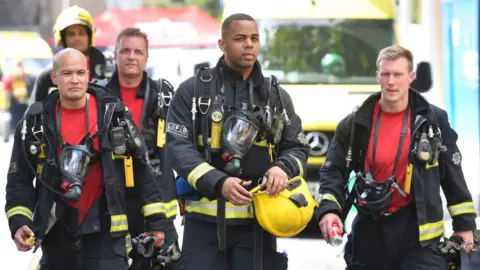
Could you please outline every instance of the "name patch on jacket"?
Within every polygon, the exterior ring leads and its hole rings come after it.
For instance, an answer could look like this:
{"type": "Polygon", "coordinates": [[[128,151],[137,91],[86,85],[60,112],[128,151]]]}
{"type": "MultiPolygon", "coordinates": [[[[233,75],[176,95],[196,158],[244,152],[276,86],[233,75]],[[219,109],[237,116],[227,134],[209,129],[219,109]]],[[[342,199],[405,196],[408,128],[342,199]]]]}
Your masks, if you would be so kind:
{"type": "Polygon", "coordinates": [[[168,123],[167,125],[166,132],[186,138],[188,138],[189,130],[183,125],[178,124],[174,123],[168,123]]]}

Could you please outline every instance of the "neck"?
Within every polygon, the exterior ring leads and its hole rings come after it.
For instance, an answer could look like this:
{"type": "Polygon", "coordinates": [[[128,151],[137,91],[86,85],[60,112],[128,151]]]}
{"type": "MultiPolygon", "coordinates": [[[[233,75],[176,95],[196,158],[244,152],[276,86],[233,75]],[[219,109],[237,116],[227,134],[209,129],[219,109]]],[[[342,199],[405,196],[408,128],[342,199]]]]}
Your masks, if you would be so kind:
{"type": "Polygon", "coordinates": [[[380,104],[382,111],[388,112],[392,112],[392,113],[396,112],[400,112],[405,110],[408,106],[408,95],[404,98],[402,98],[402,99],[395,102],[391,102],[386,100],[382,98],[380,100],[380,104]]]}
{"type": "Polygon", "coordinates": [[[82,108],[86,106],[87,96],[88,94],[85,95],[85,96],[77,100],[70,100],[63,98],[65,97],[60,96],[60,104],[62,108],[71,109],[78,109],[82,108]]]}
{"type": "Polygon", "coordinates": [[[131,88],[136,87],[140,84],[143,79],[143,74],[141,74],[138,76],[134,77],[130,77],[122,76],[119,73],[119,81],[121,86],[131,88]]]}
{"type": "Polygon", "coordinates": [[[234,65],[233,66],[227,58],[225,58],[225,61],[228,66],[237,71],[241,73],[242,74],[242,78],[243,80],[247,80],[250,76],[253,70],[254,66],[246,68],[239,68],[234,65]]]}

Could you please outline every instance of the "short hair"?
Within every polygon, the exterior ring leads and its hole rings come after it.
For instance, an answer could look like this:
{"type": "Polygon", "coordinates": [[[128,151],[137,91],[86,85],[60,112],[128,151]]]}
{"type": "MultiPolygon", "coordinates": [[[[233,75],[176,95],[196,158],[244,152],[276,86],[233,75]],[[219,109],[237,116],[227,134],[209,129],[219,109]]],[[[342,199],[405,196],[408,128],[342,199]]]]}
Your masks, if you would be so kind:
{"type": "Polygon", "coordinates": [[[148,51],[149,43],[147,34],[139,29],[140,28],[129,27],[124,29],[118,34],[116,41],[115,51],[118,55],[118,51],[120,48],[120,44],[123,38],[126,37],[139,37],[144,39],[146,43],[147,53],[148,56],[148,51]]]}
{"type": "Polygon", "coordinates": [[[413,71],[413,55],[411,51],[401,46],[397,45],[392,45],[394,46],[390,46],[383,49],[379,52],[376,64],[377,66],[377,70],[379,69],[380,63],[381,61],[388,60],[396,60],[401,58],[405,58],[407,60],[408,64],[409,71],[413,71]]]}
{"type": "Polygon", "coordinates": [[[229,16],[223,21],[221,28],[222,34],[222,38],[224,38],[227,36],[228,32],[229,31],[233,21],[237,21],[241,20],[252,21],[256,23],[255,19],[249,15],[242,13],[237,13],[229,16]]]}
{"type": "Polygon", "coordinates": [[[85,58],[85,60],[87,60],[83,53],[73,48],[65,48],[61,50],[54,55],[52,63],[52,72],[55,74],[59,67],[59,62],[61,58],[65,55],[74,53],[79,55],[83,55],[85,58]]]}

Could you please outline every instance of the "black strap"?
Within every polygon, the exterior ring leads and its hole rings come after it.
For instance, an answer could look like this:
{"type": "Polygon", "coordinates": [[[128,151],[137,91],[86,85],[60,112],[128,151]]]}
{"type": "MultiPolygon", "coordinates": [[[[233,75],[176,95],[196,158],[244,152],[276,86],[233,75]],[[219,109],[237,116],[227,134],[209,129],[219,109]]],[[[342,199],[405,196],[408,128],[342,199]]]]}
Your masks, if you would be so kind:
{"type": "Polygon", "coordinates": [[[225,251],[226,249],[226,200],[222,197],[220,197],[217,201],[217,235],[219,246],[219,250],[221,251],[225,251]]]}
{"type": "MultiPolygon", "coordinates": [[[[396,154],[394,166],[393,170],[392,175],[396,175],[395,174],[399,159],[401,155],[402,150],[405,139],[407,129],[408,125],[409,107],[407,107],[406,111],[405,109],[403,124],[400,136],[400,139],[396,154]]],[[[377,145],[379,133],[380,124],[381,108],[379,108],[379,109],[375,125],[375,129],[373,146],[372,153],[372,167],[375,166],[375,161],[377,145]]]]}
{"type": "Polygon", "coordinates": [[[146,78],[146,87],[145,92],[144,103],[142,108],[142,112],[139,124],[139,129],[141,133],[143,129],[146,112],[148,105],[150,93],[150,87],[149,78],[146,78]]]}
{"type": "Polygon", "coordinates": [[[253,264],[253,270],[263,270],[263,249],[264,243],[263,234],[264,230],[263,229],[259,224],[257,220],[258,219],[254,219],[254,236],[253,234],[254,240],[254,246],[253,250],[254,254],[253,264]]]}
{"type": "MultiPolygon", "coordinates": [[[[61,135],[61,111],[60,100],[57,104],[57,114],[56,125],[59,141],[61,146],[63,147],[65,143],[62,136],[61,135]]],[[[89,135],[89,103],[88,96],[87,94],[86,99],[85,109],[86,121],[85,125],[86,131],[86,136],[89,135]]]]}
{"type": "Polygon", "coordinates": [[[211,150],[210,145],[208,140],[209,136],[210,124],[209,118],[210,119],[209,113],[215,90],[216,85],[214,83],[212,75],[209,68],[205,68],[200,70],[199,78],[201,86],[198,101],[198,106],[200,113],[201,132],[202,136],[204,151],[204,156],[206,161],[209,162],[211,161],[211,150]]]}

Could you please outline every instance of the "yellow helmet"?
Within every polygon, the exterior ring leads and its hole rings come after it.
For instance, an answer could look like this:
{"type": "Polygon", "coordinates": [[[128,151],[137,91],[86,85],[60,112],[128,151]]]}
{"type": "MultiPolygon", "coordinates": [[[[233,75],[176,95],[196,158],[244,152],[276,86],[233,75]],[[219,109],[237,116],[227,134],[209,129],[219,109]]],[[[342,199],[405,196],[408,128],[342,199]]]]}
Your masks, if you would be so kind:
{"type": "Polygon", "coordinates": [[[310,221],[318,204],[313,197],[305,181],[302,177],[298,176],[291,179],[286,189],[281,192],[276,196],[271,197],[259,186],[251,190],[255,212],[257,220],[263,229],[278,237],[291,237],[296,235],[304,229],[310,221]]]}
{"type": "Polygon", "coordinates": [[[93,19],[91,15],[87,10],[76,5],[74,5],[62,11],[57,18],[57,19],[53,28],[53,32],[56,45],[64,45],[62,42],[62,38],[61,31],[65,30],[68,27],[72,25],[79,24],[87,26],[90,30],[90,45],[94,44],[95,31],[95,27],[93,19]]]}

